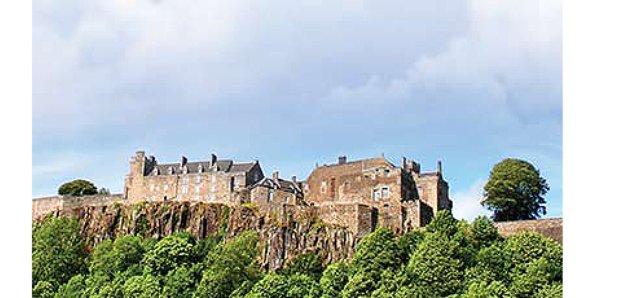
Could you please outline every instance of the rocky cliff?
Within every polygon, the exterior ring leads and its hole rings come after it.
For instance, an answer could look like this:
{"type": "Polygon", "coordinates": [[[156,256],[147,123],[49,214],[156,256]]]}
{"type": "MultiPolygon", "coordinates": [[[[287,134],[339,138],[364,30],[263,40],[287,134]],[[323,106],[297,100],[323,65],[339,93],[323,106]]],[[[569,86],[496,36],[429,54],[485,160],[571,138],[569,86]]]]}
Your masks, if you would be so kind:
{"type": "Polygon", "coordinates": [[[295,206],[284,206],[280,208],[262,211],[250,205],[234,207],[202,202],[167,202],[165,203],[145,203],[130,205],[118,203],[107,205],[66,208],[55,211],[55,215],[62,214],[72,216],[80,221],[82,235],[90,249],[103,240],[127,234],[139,234],[144,236],[157,238],[181,231],[185,231],[195,236],[198,240],[211,236],[220,235],[227,239],[250,229],[259,233],[261,251],[259,259],[263,268],[272,270],[281,268],[286,260],[307,252],[319,253],[327,263],[351,257],[358,237],[346,228],[322,223],[311,209],[295,206]]]}

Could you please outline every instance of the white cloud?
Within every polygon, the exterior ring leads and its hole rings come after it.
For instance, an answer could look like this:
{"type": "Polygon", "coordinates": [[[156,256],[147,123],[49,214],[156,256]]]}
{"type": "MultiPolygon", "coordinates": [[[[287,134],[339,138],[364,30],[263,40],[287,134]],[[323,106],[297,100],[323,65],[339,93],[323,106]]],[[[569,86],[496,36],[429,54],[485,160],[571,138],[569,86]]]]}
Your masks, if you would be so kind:
{"type": "Polygon", "coordinates": [[[403,75],[390,77],[377,75],[370,77],[364,84],[353,86],[339,86],[333,89],[324,104],[335,102],[344,106],[360,102],[382,110],[397,109],[406,104],[418,111],[415,118],[420,123],[436,118],[436,107],[441,112],[463,122],[480,120],[497,125],[512,126],[524,122],[533,122],[544,119],[561,122],[562,101],[561,86],[562,57],[561,52],[561,1],[495,1],[486,0],[482,1],[468,1],[468,23],[466,34],[452,38],[444,50],[419,57],[409,66],[403,75]]]}
{"type": "Polygon", "coordinates": [[[453,217],[460,219],[464,219],[470,222],[471,221],[478,216],[483,215],[491,216],[490,212],[482,207],[481,203],[483,196],[483,188],[485,184],[485,180],[478,180],[469,187],[468,189],[452,194],[451,198],[453,201],[453,217]]]}

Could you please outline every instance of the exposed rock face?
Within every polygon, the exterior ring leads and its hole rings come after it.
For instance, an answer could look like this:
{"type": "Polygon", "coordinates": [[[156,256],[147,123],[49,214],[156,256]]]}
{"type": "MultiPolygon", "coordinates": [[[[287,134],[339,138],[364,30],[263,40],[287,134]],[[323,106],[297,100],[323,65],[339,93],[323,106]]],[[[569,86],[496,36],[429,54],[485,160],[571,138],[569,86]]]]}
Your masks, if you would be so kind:
{"type": "Polygon", "coordinates": [[[129,234],[139,234],[144,236],[157,238],[181,231],[189,232],[199,240],[210,236],[221,235],[227,239],[238,235],[244,231],[254,230],[259,234],[261,252],[259,257],[262,267],[271,270],[281,268],[286,260],[307,252],[314,252],[322,255],[325,264],[351,257],[358,238],[354,233],[345,228],[323,223],[310,209],[306,210],[300,207],[289,207],[272,209],[262,213],[250,206],[229,207],[221,204],[210,204],[202,202],[168,202],[164,203],[144,203],[133,205],[115,204],[103,206],[84,206],[55,212],[77,218],[81,225],[81,232],[90,249],[103,240],[129,234]]]}

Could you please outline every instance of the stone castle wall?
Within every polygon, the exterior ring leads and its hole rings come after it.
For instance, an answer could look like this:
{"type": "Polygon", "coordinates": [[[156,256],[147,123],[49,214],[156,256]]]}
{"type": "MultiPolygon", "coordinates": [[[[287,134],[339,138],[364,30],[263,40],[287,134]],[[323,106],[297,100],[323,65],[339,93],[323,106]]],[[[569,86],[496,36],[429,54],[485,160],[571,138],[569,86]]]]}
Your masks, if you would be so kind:
{"type": "Polygon", "coordinates": [[[494,224],[502,236],[510,236],[522,232],[536,232],[552,239],[562,244],[563,232],[563,222],[562,218],[547,218],[549,219],[527,220],[518,221],[500,222],[494,224]]]}
{"type": "Polygon", "coordinates": [[[77,197],[63,196],[55,196],[39,198],[32,200],[32,220],[37,219],[47,214],[52,213],[65,212],[63,211],[86,206],[106,206],[117,202],[120,203],[124,203],[124,198],[122,194],[113,194],[109,195],[97,195],[77,197]]]}

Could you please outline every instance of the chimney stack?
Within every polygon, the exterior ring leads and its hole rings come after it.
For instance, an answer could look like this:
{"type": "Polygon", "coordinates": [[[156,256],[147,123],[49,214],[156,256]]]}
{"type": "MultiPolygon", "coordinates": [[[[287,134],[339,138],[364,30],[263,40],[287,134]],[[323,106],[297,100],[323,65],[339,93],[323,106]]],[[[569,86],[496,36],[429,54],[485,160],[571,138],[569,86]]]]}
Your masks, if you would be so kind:
{"type": "Polygon", "coordinates": [[[292,181],[293,183],[297,183],[297,178],[294,174],[292,177],[292,181]]]}
{"type": "Polygon", "coordinates": [[[338,164],[341,165],[346,163],[347,162],[347,158],[344,154],[344,156],[339,156],[338,159],[338,164]]]}
{"type": "Polygon", "coordinates": [[[442,172],[442,164],[440,160],[438,160],[437,165],[437,171],[440,175],[442,172]]]}
{"type": "Polygon", "coordinates": [[[279,173],[278,171],[274,171],[273,174],[273,180],[278,181],[279,179],[279,173]]]}
{"type": "Polygon", "coordinates": [[[212,153],[211,156],[211,167],[215,165],[217,161],[217,157],[215,153],[212,153]]]}
{"type": "Polygon", "coordinates": [[[402,155],[401,162],[401,166],[402,170],[406,171],[404,170],[406,170],[407,162],[405,157],[403,156],[402,155]]]}
{"type": "Polygon", "coordinates": [[[187,164],[187,158],[185,156],[181,156],[181,161],[180,166],[183,167],[187,164]]]}

